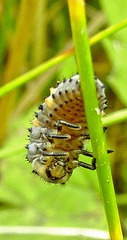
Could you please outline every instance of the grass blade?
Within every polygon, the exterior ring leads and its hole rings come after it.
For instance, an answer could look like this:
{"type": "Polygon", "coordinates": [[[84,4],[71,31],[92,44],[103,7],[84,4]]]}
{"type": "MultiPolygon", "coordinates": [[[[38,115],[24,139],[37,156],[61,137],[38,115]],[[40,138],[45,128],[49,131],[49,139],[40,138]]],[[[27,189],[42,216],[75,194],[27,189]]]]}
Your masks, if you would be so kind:
{"type": "Polygon", "coordinates": [[[68,0],[68,4],[73,38],[75,49],[77,63],[81,80],[81,86],[83,91],[83,95],[87,119],[94,157],[96,158],[97,164],[97,173],[101,192],[109,229],[109,233],[112,240],[121,240],[123,239],[119,217],[115,196],[110,167],[109,161],[107,153],[107,149],[103,132],[103,128],[102,128],[100,115],[97,112],[98,106],[97,102],[95,86],[93,76],[92,64],[89,45],[88,40],[86,24],[84,6],[84,0],[68,0]]]}
{"type": "MultiPolygon", "coordinates": [[[[44,72],[53,66],[63,61],[68,58],[74,54],[74,50],[73,48],[64,53],[45,62],[34,68],[33,69],[17,78],[1,87],[0,90],[0,98],[2,97],[13,90],[17,88],[30,81],[35,77],[44,72]]],[[[116,32],[127,26],[127,19],[125,19],[125,20],[104,30],[100,32],[94,36],[90,38],[90,46],[92,46],[96,44],[102,40],[110,36],[116,32]]]]}
{"type": "Polygon", "coordinates": [[[120,110],[113,113],[111,113],[102,118],[102,122],[103,126],[108,126],[122,122],[127,120],[127,108],[120,110]]]}

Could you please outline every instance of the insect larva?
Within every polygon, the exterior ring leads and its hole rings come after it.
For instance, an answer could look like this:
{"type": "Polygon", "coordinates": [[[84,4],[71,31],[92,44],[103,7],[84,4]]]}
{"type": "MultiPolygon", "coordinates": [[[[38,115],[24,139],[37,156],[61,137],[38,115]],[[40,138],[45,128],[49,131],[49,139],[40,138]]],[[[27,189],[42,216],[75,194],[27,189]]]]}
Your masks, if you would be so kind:
{"type": "MultiPolygon", "coordinates": [[[[88,156],[93,157],[92,153],[88,152],[85,148],[85,141],[89,139],[89,136],[83,102],[82,93],[80,87],[80,80],[78,74],[68,79],[64,79],[62,83],[59,83],[56,88],[51,88],[50,92],[50,96],[45,99],[44,103],[39,106],[39,111],[35,115],[36,117],[33,122],[33,126],[29,129],[30,135],[29,134],[30,142],[26,147],[27,149],[27,158],[30,163],[32,163],[33,172],[41,177],[48,182],[55,183],[59,183],[64,184],[70,177],[74,169],[80,166],[93,170],[95,169],[95,161],[94,157],[91,165],[80,161],[78,159],[79,154],[83,154],[88,156]]],[[[95,77],[95,82],[98,101],[100,114],[103,116],[105,108],[107,107],[106,103],[105,88],[101,81],[95,77]]]]}

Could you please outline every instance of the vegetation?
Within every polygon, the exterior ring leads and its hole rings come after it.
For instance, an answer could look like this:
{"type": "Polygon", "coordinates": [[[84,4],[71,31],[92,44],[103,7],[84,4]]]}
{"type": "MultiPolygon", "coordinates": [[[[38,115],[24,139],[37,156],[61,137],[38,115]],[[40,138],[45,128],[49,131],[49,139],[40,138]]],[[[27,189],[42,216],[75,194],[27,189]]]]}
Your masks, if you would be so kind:
{"type": "MultiPolygon", "coordinates": [[[[0,135],[1,180],[0,195],[0,205],[1,209],[0,220],[0,225],[9,226],[37,226],[78,227],[105,230],[107,230],[107,226],[96,175],[96,171],[92,172],[82,169],[75,170],[69,182],[63,187],[56,185],[51,185],[31,174],[31,167],[25,160],[25,151],[24,147],[27,143],[27,129],[30,125],[30,121],[34,118],[34,111],[43,100],[44,96],[48,95],[50,87],[55,86],[56,82],[66,77],[70,77],[77,72],[77,66],[75,61],[70,22],[67,1],[31,0],[31,4],[26,0],[16,1],[2,0],[0,4],[0,77],[1,88],[0,91],[0,122],[1,126],[0,135]]],[[[126,107],[127,103],[126,62],[127,55],[126,42],[126,28],[127,24],[126,15],[126,0],[110,0],[99,0],[95,2],[91,0],[86,5],[87,22],[94,70],[99,78],[105,83],[109,109],[106,110],[107,116],[102,119],[103,125],[108,125],[108,129],[106,134],[108,142],[108,148],[114,149],[114,153],[110,155],[111,167],[117,200],[124,236],[127,237],[127,193],[127,180],[126,176],[127,166],[126,160],[127,156],[126,141],[127,143],[127,130],[126,125],[127,113],[126,107]]],[[[31,236],[31,239],[41,239],[41,236],[31,236]]],[[[18,236],[19,239],[27,239],[29,236],[18,236]]],[[[6,236],[6,239],[14,239],[14,236],[6,236]]],[[[85,157],[81,156],[82,162],[85,157]]],[[[52,237],[45,237],[46,240],[52,237]]],[[[89,144],[87,148],[92,148],[89,144]]]]}

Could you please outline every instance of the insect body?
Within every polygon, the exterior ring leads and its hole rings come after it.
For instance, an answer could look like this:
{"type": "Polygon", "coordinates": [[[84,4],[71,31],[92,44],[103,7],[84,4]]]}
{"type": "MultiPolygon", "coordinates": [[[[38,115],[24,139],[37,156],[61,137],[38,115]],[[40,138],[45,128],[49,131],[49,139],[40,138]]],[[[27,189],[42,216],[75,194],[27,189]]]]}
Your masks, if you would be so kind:
{"type": "MultiPolygon", "coordinates": [[[[79,154],[83,154],[92,157],[92,153],[88,152],[85,148],[85,142],[89,137],[85,113],[84,110],[83,99],[80,87],[80,80],[78,74],[67,80],[65,80],[56,87],[51,89],[50,96],[45,99],[44,103],[39,106],[39,111],[35,113],[36,117],[33,122],[33,126],[29,129],[30,135],[30,142],[26,148],[28,149],[27,156],[28,161],[32,164],[34,174],[35,173],[41,177],[45,180],[52,183],[59,183],[64,184],[70,177],[72,173],[75,168],[81,166],[93,170],[95,169],[95,162],[93,158],[92,165],[79,161],[78,158],[79,154]]],[[[107,107],[106,102],[105,89],[103,84],[95,76],[96,89],[100,112],[102,116],[106,107],[107,107]]]]}

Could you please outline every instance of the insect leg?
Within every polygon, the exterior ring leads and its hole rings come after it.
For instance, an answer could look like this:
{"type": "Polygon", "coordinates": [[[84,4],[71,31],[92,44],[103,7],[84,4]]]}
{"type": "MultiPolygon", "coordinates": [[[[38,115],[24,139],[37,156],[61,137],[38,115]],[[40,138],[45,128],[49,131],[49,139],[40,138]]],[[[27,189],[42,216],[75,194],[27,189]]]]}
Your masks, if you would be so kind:
{"type": "Polygon", "coordinates": [[[77,124],[75,124],[62,120],[58,120],[56,124],[57,129],[59,130],[60,129],[61,131],[60,127],[61,129],[61,125],[63,125],[73,129],[77,130],[81,129],[81,126],[77,124]]]}
{"type": "Polygon", "coordinates": [[[90,157],[94,158],[93,157],[93,153],[83,149],[79,150],[76,150],[77,153],[80,154],[90,157]]]}
{"type": "MultiPolygon", "coordinates": [[[[86,150],[77,150],[76,152],[83,155],[90,157],[93,157],[93,153],[86,150]]],[[[107,152],[108,154],[113,152],[113,150],[107,150],[107,152]]]]}
{"type": "MultiPolygon", "coordinates": [[[[80,166],[84,168],[86,168],[90,170],[95,170],[96,168],[96,158],[93,158],[92,161],[92,163],[90,164],[79,161],[78,164],[78,166],[80,166]]],[[[91,157],[93,157],[92,153],[90,152],[85,151],[85,154],[84,155],[91,157]]],[[[114,152],[111,150],[107,150],[107,154],[108,153],[114,152]]]]}
{"type": "Polygon", "coordinates": [[[94,157],[92,160],[92,163],[90,164],[83,162],[79,161],[78,164],[78,166],[80,166],[84,168],[86,168],[90,170],[95,170],[96,168],[96,160],[94,157]]]}
{"type": "Polygon", "coordinates": [[[90,139],[90,135],[89,134],[85,134],[84,137],[84,139],[89,140],[90,139]]]}

